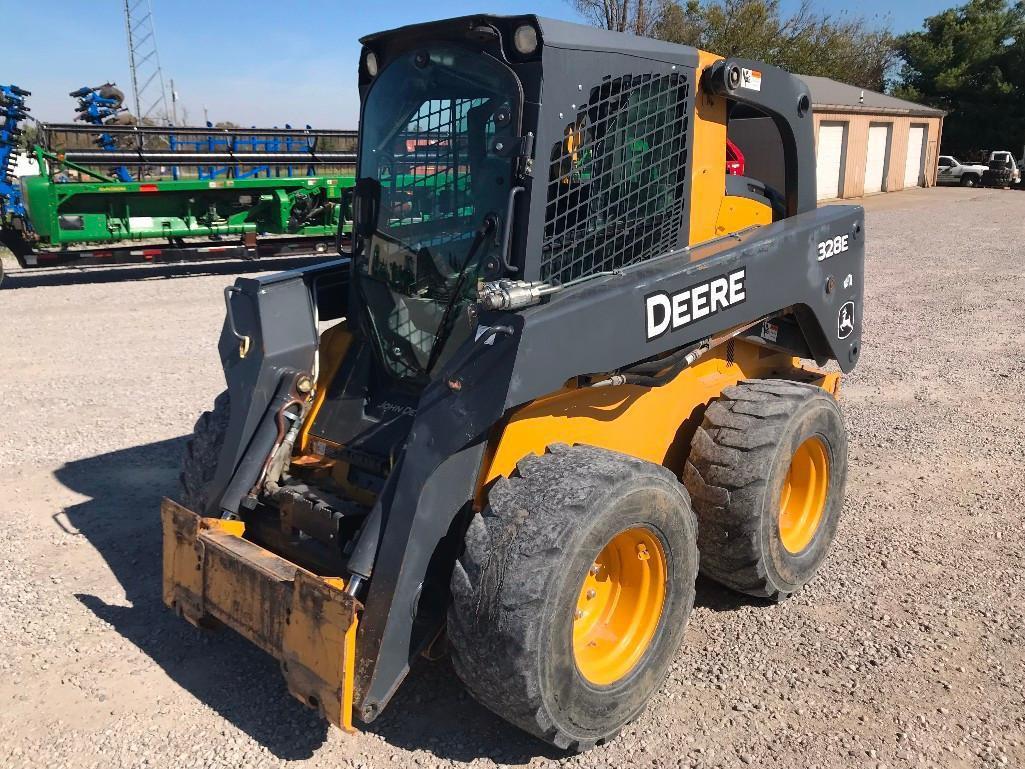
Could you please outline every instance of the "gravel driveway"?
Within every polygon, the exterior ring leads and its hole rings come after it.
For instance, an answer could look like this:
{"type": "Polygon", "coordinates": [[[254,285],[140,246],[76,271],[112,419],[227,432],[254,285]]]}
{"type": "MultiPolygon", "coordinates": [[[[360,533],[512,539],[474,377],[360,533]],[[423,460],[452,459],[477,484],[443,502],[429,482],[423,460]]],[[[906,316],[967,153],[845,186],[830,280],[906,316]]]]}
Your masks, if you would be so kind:
{"type": "Polygon", "coordinates": [[[274,661],[230,633],[203,636],[161,606],[158,500],[174,491],[183,437],[223,384],[214,348],[223,313],[222,288],[231,277],[178,269],[10,274],[0,292],[0,410],[0,767],[368,767],[542,765],[555,760],[572,766],[953,767],[1025,766],[1025,490],[1025,266],[1025,197],[1018,193],[954,188],[894,194],[869,201],[864,353],[841,396],[852,439],[847,501],[835,547],[818,579],[782,606],[764,606],[701,581],[688,634],[667,683],[643,716],[610,746],[579,756],[563,756],[507,726],[465,696],[446,661],[419,664],[383,716],[361,733],[348,735],[327,727],[287,693],[274,661]]]}

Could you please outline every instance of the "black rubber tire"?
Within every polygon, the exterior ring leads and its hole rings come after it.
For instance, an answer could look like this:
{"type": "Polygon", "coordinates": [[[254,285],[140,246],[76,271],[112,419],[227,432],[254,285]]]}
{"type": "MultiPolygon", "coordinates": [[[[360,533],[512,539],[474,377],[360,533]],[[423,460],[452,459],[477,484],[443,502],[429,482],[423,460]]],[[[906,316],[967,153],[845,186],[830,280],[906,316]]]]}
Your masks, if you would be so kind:
{"type": "Polygon", "coordinates": [[[209,497],[209,488],[215,473],[230,414],[230,398],[228,392],[224,390],[215,400],[212,410],[203,412],[195,424],[193,434],[187,442],[184,450],[179,478],[180,482],[180,501],[185,507],[201,515],[209,515],[212,511],[212,501],[209,497]]]}
{"type": "Polygon", "coordinates": [[[736,591],[780,601],[808,582],[819,569],[834,537],[842,508],[846,475],[847,435],[836,399],[819,387],[790,380],[746,380],[726,390],[707,407],[702,425],[696,430],[684,475],[698,521],[698,539],[702,574],[736,591]],[[810,542],[799,554],[790,553],[784,546],[779,531],[778,509],[781,491],[795,450],[812,435],[822,439],[829,458],[829,483],[823,517],[810,542]]]}
{"type": "Polygon", "coordinates": [[[979,177],[974,174],[963,174],[960,179],[960,186],[965,187],[975,187],[979,185],[980,181],[979,177]]]}
{"type": "Polygon", "coordinates": [[[8,228],[0,227],[0,244],[8,249],[15,257],[20,267],[25,268],[29,266],[27,259],[33,252],[32,246],[25,242],[18,231],[8,228]]]}
{"type": "Polygon", "coordinates": [[[697,570],[696,525],[686,490],[670,470],[639,459],[591,446],[555,444],[542,456],[532,455],[520,461],[513,477],[499,479],[490,490],[488,507],[472,518],[466,534],[465,550],[453,569],[448,627],[455,669],[472,696],[499,716],[559,748],[583,751],[613,738],[624,725],[641,713],[652,694],[660,687],[681,644],[693,602],[697,570]],[[594,686],[581,676],[573,659],[572,618],[582,581],[600,551],[615,534],[635,526],[645,526],[659,539],[667,558],[666,596],[660,620],[647,651],[626,676],[607,686],[594,686]]]}
{"type": "Polygon", "coordinates": [[[112,84],[104,84],[98,88],[98,94],[101,98],[108,99],[113,99],[116,103],[113,107],[118,108],[122,106],[124,101],[124,95],[123,91],[112,84]]]}

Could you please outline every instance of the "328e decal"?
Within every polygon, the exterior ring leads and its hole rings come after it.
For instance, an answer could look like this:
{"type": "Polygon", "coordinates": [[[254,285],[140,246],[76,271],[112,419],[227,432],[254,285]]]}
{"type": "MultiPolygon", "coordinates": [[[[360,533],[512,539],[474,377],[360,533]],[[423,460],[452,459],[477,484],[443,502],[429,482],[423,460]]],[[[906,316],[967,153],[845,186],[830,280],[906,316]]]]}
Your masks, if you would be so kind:
{"type": "Polygon", "coordinates": [[[845,234],[817,243],[818,254],[817,261],[822,261],[840,253],[849,250],[850,244],[849,242],[850,234],[845,234]]]}

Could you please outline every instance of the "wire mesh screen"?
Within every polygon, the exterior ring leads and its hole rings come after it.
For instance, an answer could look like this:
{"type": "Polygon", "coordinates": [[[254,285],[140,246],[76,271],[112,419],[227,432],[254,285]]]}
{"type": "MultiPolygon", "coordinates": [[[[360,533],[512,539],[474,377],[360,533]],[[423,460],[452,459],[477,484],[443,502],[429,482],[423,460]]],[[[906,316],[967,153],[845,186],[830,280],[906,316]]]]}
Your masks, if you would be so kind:
{"type": "Polygon", "coordinates": [[[680,246],[685,214],[685,178],[687,150],[689,84],[684,74],[648,74],[608,77],[591,89],[588,101],[552,148],[541,266],[541,280],[561,282],[647,260],[680,246]]]}
{"type": "Polygon", "coordinates": [[[478,148],[482,154],[487,138],[495,133],[493,122],[485,109],[477,109],[486,104],[486,99],[443,99],[424,102],[398,135],[398,145],[392,155],[392,166],[382,178],[383,191],[389,205],[389,227],[394,229],[417,223],[419,233],[430,232],[430,228],[418,226],[435,221],[439,226],[428,242],[421,241],[420,245],[437,245],[453,237],[466,237],[465,228],[451,228],[455,221],[471,216],[474,211],[470,174],[472,152],[478,148]],[[470,147],[473,141],[480,142],[481,148],[470,147]],[[487,124],[478,126],[472,125],[478,119],[487,124]]]}

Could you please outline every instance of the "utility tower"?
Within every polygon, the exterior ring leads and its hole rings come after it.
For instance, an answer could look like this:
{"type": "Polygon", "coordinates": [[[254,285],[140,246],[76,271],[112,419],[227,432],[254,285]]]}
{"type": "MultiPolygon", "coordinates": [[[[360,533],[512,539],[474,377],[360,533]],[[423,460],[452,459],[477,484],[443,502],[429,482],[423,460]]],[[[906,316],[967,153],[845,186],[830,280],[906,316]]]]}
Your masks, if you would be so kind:
{"type": "Polygon", "coordinates": [[[124,9],[135,115],[141,124],[148,118],[166,124],[170,119],[167,95],[159,59],[153,19],[151,0],[125,0],[124,9]]]}

